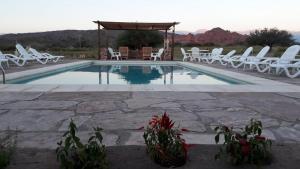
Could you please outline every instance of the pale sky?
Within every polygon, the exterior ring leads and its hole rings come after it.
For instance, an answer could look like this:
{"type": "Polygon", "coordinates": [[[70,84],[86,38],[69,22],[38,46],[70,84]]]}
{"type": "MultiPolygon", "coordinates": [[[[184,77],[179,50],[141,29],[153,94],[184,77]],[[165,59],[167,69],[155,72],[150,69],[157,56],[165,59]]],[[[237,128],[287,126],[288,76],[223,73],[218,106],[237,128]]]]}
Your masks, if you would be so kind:
{"type": "Polygon", "coordinates": [[[16,33],[73,29],[96,29],[96,25],[92,22],[93,20],[110,21],[169,22],[177,21],[182,23],[176,29],[180,31],[195,31],[199,29],[210,29],[216,27],[234,31],[244,31],[264,28],[266,27],[271,28],[275,27],[292,31],[300,31],[300,0],[104,0],[10,0],[0,0],[0,33],[16,33]]]}

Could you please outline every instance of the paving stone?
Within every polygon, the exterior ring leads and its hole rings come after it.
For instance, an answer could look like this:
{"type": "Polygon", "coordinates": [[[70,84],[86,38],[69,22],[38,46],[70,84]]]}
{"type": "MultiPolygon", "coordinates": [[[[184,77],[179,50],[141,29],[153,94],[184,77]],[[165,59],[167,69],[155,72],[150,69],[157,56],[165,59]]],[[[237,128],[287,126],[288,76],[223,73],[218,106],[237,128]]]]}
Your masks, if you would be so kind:
{"type": "Polygon", "coordinates": [[[284,121],[282,121],[280,125],[282,127],[289,127],[293,125],[293,123],[284,121]]]}
{"type": "Polygon", "coordinates": [[[66,111],[44,110],[12,110],[7,113],[1,115],[0,122],[0,130],[5,130],[9,127],[11,129],[16,129],[22,131],[42,131],[55,130],[59,124],[65,120],[70,118],[74,116],[74,112],[72,111],[66,111]]]}
{"type": "Polygon", "coordinates": [[[264,129],[262,133],[262,137],[263,136],[269,139],[274,141],[275,139],[276,141],[276,138],[272,131],[267,129],[264,129]]]}
{"type": "Polygon", "coordinates": [[[132,98],[135,99],[140,99],[138,98],[147,99],[163,99],[169,101],[180,100],[184,101],[193,100],[211,100],[216,98],[207,93],[193,92],[175,92],[171,91],[173,92],[133,92],[132,98]]]}
{"type": "Polygon", "coordinates": [[[63,92],[59,93],[48,93],[45,95],[44,95],[39,98],[41,100],[50,100],[59,101],[59,100],[63,101],[67,100],[72,101],[86,101],[84,102],[93,101],[114,100],[125,100],[131,97],[131,96],[130,92],[68,92],[64,93],[63,92]]]}
{"type": "Polygon", "coordinates": [[[109,111],[116,110],[118,109],[117,105],[120,105],[120,101],[119,104],[114,101],[108,101],[102,100],[104,101],[98,101],[84,102],[79,104],[77,108],[77,113],[90,114],[88,113],[104,112],[109,111]]]}
{"type": "Polygon", "coordinates": [[[296,130],[300,131],[300,124],[295,124],[294,127],[296,130]]]}
{"type": "Polygon", "coordinates": [[[131,99],[125,100],[126,105],[127,103],[128,108],[133,109],[137,109],[147,107],[154,104],[162,103],[166,101],[165,99],[149,99],[145,98],[143,99],[139,98],[141,99],[131,99]]]}
{"type": "Polygon", "coordinates": [[[233,100],[222,99],[219,99],[215,100],[196,100],[185,102],[187,101],[181,101],[177,102],[179,103],[187,110],[194,111],[196,112],[200,110],[213,109],[224,108],[241,107],[245,107],[241,104],[237,102],[239,101],[233,100]]]}
{"type": "Polygon", "coordinates": [[[300,130],[294,129],[296,128],[286,127],[281,127],[279,128],[274,130],[275,133],[279,136],[281,140],[292,141],[300,142],[300,130]]]}
{"type": "Polygon", "coordinates": [[[125,145],[145,145],[144,139],[143,136],[143,132],[130,132],[130,135],[128,139],[124,144],[125,145]]]}
{"type": "Polygon", "coordinates": [[[1,114],[3,114],[7,112],[9,110],[0,110],[0,117],[1,119],[1,114]]]}
{"type": "Polygon", "coordinates": [[[3,105],[0,106],[0,109],[4,109],[19,110],[38,110],[36,109],[43,110],[62,110],[71,109],[75,107],[78,102],[72,101],[41,101],[37,100],[39,101],[21,101],[13,103],[10,103],[3,105]]]}
{"type": "Polygon", "coordinates": [[[181,105],[177,103],[173,102],[169,102],[167,103],[163,103],[151,105],[150,107],[163,108],[161,109],[168,108],[170,109],[175,108],[179,108],[181,105]]]}
{"type": "MultiPolygon", "coordinates": [[[[73,122],[74,122],[79,130],[80,130],[81,125],[83,124],[93,116],[74,116],[76,117],[72,117],[73,122]]],[[[59,131],[67,131],[69,126],[69,124],[71,121],[71,119],[67,119],[67,121],[66,119],[58,130],[59,131]]]]}
{"type": "Polygon", "coordinates": [[[228,99],[232,99],[236,100],[241,104],[260,113],[271,117],[275,117],[278,119],[280,119],[288,121],[293,122],[299,119],[300,119],[300,113],[299,115],[300,106],[300,102],[297,100],[287,97],[272,93],[222,93],[217,95],[220,97],[223,97],[228,99]]]}
{"type": "Polygon", "coordinates": [[[1,92],[0,102],[4,102],[19,101],[24,101],[22,100],[26,101],[33,100],[38,98],[43,94],[39,92],[1,92]]]}

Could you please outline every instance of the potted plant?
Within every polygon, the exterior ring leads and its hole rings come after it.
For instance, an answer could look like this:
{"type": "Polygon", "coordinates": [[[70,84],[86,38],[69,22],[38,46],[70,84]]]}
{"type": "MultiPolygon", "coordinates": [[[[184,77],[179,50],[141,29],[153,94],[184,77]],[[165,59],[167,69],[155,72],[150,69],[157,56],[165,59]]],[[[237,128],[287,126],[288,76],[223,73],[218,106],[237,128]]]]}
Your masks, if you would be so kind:
{"type": "Polygon", "coordinates": [[[215,137],[215,142],[219,144],[220,136],[223,135],[224,137],[224,142],[218,154],[216,154],[215,159],[219,159],[223,157],[227,158],[232,164],[236,165],[244,163],[248,163],[257,165],[270,164],[272,157],[271,153],[271,149],[272,141],[261,135],[263,129],[261,121],[254,120],[252,119],[249,124],[245,126],[245,128],[239,131],[235,131],[233,127],[221,126],[216,127],[215,130],[218,133],[215,137]]]}
{"type": "Polygon", "coordinates": [[[144,135],[143,135],[147,149],[147,152],[151,158],[157,163],[163,166],[168,167],[176,167],[181,166],[185,164],[187,159],[187,154],[189,146],[185,141],[182,137],[181,139],[182,131],[188,131],[185,129],[180,129],[179,126],[177,127],[174,126],[175,122],[172,121],[166,113],[161,116],[153,116],[144,132],[144,135]]]}
{"type": "Polygon", "coordinates": [[[4,169],[5,168],[10,164],[11,158],[15,150],[16,146],[16,144],[17,134],[9,130],[3,134],[5,135],[3,136],[1,136],[0,139],[0,169],[4,169]]]}
{"type": "Polygon", "coordinates": [[[73,123],[72,119],[69,125],[69,130],[63,136],[63,140],[58,143],[59,146],[56,151],[58,160],[62,169],[107,169],[107,163],[106,158],[105,147],[102,143],[103,138],[101,134],[102,129],[98,127],[94,129],[94,133],[89,139],[87,144],[83,144],[80,140],[80,138],[76,136],[77,128],[74,122],[73,123]]]}

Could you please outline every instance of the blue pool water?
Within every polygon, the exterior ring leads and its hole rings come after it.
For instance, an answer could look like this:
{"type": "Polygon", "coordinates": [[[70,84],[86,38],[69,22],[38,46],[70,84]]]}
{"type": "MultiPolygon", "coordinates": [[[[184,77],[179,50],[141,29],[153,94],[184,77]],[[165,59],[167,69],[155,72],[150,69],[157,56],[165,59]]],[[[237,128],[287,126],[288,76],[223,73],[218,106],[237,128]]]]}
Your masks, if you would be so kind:
{"type": "Polygon", "coordinates": [[[171,66],[167,66],[153,65],[150,66],[146,65],[141,66],[131,65],[90,65],[85,67],[74,68],[70,70],[58,71],[32,77],[14,80],[9,82],[15,84],[105,84],[103,85],[112,84],[126,85],[129,84],[188,84],[219,85],[242,84],[238,80],[228,79],[214,75],[210,75],[206,73],[175,65],[171,66]]]}

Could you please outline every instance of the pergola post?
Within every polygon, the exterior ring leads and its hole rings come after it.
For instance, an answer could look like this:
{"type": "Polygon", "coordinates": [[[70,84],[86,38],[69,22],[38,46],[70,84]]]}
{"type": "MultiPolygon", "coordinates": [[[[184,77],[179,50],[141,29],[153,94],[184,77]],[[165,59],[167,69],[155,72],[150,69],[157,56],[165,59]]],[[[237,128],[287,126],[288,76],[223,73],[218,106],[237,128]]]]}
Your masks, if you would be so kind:
{"type": "Polygon", "coordinates": [[[172,62],[174,59],[174,55],[175,41],[175,24],[173,25],[172,36],[172,45],[171,58],[172,62]]]}
{"type": "Polygon", "coordinates": [[[98,25],[98,59],[101,60],[101,26],[99,22],[98,25]]]}

